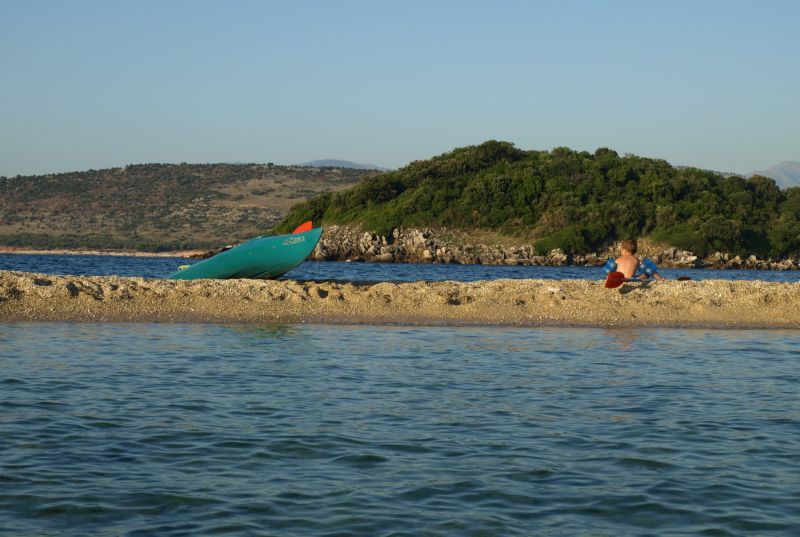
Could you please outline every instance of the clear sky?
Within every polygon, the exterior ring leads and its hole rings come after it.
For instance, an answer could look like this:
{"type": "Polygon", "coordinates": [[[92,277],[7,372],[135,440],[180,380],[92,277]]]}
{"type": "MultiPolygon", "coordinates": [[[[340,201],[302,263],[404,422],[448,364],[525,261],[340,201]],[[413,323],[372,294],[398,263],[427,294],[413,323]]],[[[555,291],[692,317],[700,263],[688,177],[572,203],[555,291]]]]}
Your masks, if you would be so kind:
{"type": "Polygon", "coordinates": [[[550,149],[559,145],[591,151],[598,147],[667,159],[670,163],[745,173],[785,160],[800,160],[800,1],[695,0],[660,2],[637,0],[469,1],[465,0],[303,1],[0,0],[0,176],[100,168],[147,162],[271,162],[287,164],[322,158],[337,158],[394,167],[488,139],[509,140],[524,149],[550,149]]]}

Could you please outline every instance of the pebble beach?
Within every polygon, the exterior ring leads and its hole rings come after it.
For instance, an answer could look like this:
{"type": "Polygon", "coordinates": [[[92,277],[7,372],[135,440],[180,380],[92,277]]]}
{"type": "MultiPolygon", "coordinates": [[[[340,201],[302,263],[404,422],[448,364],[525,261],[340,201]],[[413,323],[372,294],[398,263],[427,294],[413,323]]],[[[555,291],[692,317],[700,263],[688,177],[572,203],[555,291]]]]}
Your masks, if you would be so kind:
{"type": "Polygon", "coordinates": [[[391,282],[373,283],[278,280],[208,280],[180,281],[111,276],[58,276],[0,270],[0,322],[39,321],[122,322],[226,322],[360,324],[652,327],[786,328],[800,328],[800,283],[714,280],[632,283],[606,290],[602,281],[570,280],[500,280],[469,282],[391,282]]]}

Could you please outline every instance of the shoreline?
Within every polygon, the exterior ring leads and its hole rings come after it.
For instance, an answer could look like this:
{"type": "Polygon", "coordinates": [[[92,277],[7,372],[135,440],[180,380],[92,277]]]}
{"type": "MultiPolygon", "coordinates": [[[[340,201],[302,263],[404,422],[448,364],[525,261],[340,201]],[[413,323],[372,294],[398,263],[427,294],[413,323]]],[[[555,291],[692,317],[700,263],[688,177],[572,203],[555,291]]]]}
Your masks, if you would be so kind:
{"type": "MultiPolygon", "coordinates": [[[[558,249],[550,251],[547,255],[536,255],[531,246],[505,248],[500,245],[441,243],[429,229],[394,230],[391,239],[345,227],[333,225],[327,228],[308,260],[318,262],[346,262],[502,266],[602,266],[608,258],[616,255],[613,250],[577,255],[568,255],[558,249]]],[[[759,259],[754,255],[744,258],[718,252],[702,259],[690,252],[669,248],[660,250],[647,242],[640,255],[649,257],[661,268],[736,270],[800,271],[800,258],[776,259],[759,259]]],[[[213,250],[199,249],[152,252],[125,250],[78,248],[49,249],[41,250],[16,246],[0,246],[0,254],[41,255],[164,257],[188,259],[204,259],[226,250],[232,246],[213,250]]]]}
{"type": "MultiPolygon", "coordinates": [[[[530,241],[503,242],[503,236],[472,236],[464,230],[397,228],[385,236],[363,231],[357,227],[332,225],[326,228],[325,232],[311,256],[313,260],[453,264],[497,265],[516,266],[603,266],[609,257],[617,257],[617,248],[614,244],[605,250],[580,254],[569,254],[557,248],[546,252],[539,252],[530,241]]],[[[704,258],[691,252],[641,239],[639,254],[652,259],[660,268],[759,269],[774,270],[800,270],[800,257],[774,258],[760,259],[754,255],[743,257],[718,251],[704,258]]]]}
{"type": "Polygon", "coordinates": [[[119,250],[77,249],[57,249],[39,250],[21,247],[0,246],[0,254],[42,255],[108,256],[131,257],[165,257],[188,258],[197,258],[206,254],[209,250],[187,250],[160,252],[150,252],[119,250]]]}
{"type": "Polygon", "coordinates": [[[438,326],[457,325],[599,327],[800,328],[800,283],[714,280],[624,285],[616,290],[605,289],[602,281],[568,280],[498,280],[475,282],[346,282],[277,280],[201,280],[183,281],[105,276],[66,276],[0,271],[0,322],[43,321],[114,322],[236,322],[282,324],[314,323],[331,324],[401,324],[438,326]]]}
{"type": "MultiPolygon", "coordinates": [[[[40,250],[14,247],[0,246],[0,254],[37,255],[107,256],[155,258],[156,257],[190,259],[205,259],[219,252],[204,250],[190,250],[159,252],[149,252],[120,250],[64,249],[40,250]]],[[[440,264],[490,266],[545,266],[554,267],[577,266],[600,267],[603,263],[580,263],[560,262],[536,264],[532,263],[495,263],[491,264],[477,263],[446,263],[417,260],[400,261],[388,260],[366,259],[362,257],[335,259],[327,259],[316,251],[306,261],[323,263],[331,262],[393,264],[440,264]]],[[[777,268],[770,266],[688,266],[684,264],[678,264],[662,263],[665,268],[690,268],[696,270],[722,271],[733,270],[741,270],[758,272],[763,271],[783,272],[787,271],[800,271],[800,266],[796,268],[777,268]]]]}

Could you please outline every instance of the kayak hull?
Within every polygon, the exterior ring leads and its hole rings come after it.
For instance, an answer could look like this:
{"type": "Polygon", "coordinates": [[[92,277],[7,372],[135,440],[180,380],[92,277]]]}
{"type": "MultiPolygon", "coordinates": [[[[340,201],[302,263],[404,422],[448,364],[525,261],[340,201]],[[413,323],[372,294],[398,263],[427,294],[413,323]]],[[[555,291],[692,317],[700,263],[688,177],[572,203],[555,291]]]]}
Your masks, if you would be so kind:
{"type": "Polygon", "coordinates": [[[168,279],[180,280],[241,278],[272,279],[281,276],[307,259],[320,239],[322,232],[322,227],[305,232],[288,235],[257,237],[207,259],[198,262],[169,276],[168,279]]]}

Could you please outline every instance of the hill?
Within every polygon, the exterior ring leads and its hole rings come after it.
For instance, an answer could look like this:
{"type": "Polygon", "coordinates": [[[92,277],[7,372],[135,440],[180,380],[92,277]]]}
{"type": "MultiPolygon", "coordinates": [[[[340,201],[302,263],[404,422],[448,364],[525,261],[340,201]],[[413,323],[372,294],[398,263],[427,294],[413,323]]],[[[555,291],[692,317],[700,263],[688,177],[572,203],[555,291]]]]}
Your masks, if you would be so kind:
{"type": "Polygon", "coordinates": [[[523,151],[506,142],[490,141],[479,145],[457,149],[429,160],[414,162],[396,171],[365,179],[356,186],[339,192],[322,194],[295,206],[276,230],[286,230],[308,218],[325,223],[356,225],[383,235],[397,227],[435,227],[490,232],[531,241],[541,253],[556,247],[577,254],[601,250],[613,241],[627,237],[646,237],[657,243],[681,248],[705,255],[713,251],[778,256],[800,251],[800,188],[781,190],[772,179],[756,176],[749,178],[693,168],[677,168],[662,160],[622,155],[603,147],[592,154],[559,147],[551,151],[523,151]]]}
{"type": "Polygon", "coordinates": [[[321,160],[315,160],[300,164],[297,166],[322,167],[329,167],[353,169],[387,171],[390,169],[371,164],[365,164],[342,160],[332,159],[323,159],[321,160]]]}
{"type": "Polygon", "coordinates": [[[148,250],[152,251],[200,248],[215,248],[265,233],[283,218],[292,205],[321,193],[343,189],[376,172],[363,170],[277,166],[254,164],[142,164],[119,168],[34,176],[0,177],[0,245],[42,248],[103,248],[148,250]]]}
{"type": "Polygon", "coordinates": [[[751,175],[760,175],[774,179],[779,186],[783,188],[800,187],[800,162],[794,161],[783,161],[765,170],[753,172],[751,175]]]}

